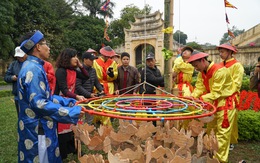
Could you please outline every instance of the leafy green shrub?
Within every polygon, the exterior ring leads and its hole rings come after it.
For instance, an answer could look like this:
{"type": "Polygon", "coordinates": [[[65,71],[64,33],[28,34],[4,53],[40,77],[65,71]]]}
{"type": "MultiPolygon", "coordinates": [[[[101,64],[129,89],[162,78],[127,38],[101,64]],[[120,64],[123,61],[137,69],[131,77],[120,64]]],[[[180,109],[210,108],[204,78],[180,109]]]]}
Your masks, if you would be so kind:
{"type": "Polygon", "coordinates": [[[1,90],[0,93],[0,98],[10,96],[12,96],[12,90],[1,90]]]}
{"type": "Polygon", "coordinates": [[[200,71],[194,71],[192,76],[197,78],[197,76],[199,72],[200,71]]]}
{"type": "Polygon", "coordinates": [[[241,89],[239,90],[247,90],[248,91],[249,90],[250,76],[246,75],[243,76],[243,77],[241,89]]]}
{"type": "Polygon", "coordinates": [[[5,81],[0,81],[0,85],[8,85],[10,83],[6,83],[5,81]]]}
{"type": "Polygon", "coordinates": [[[256,65],[245,65],[244,67],[244,71],[246,75],[250,75],[250,71],[251,72],[254,70],[255,66],[256,65]]]}
{"type": "Polygon", "coordinates": [[[255,140],[259,141],[260,139],[260,112],[256,112],[252,110],[248,110],[244,111],[239,111],[238,116],[239,140],[255,140]]]}
{"type": "Polygon", "coordinates": [[[193,77],[192,78],[192,82],[190,84],[193,86],[195,86],[197,80],[197,76],[193,77]]]}

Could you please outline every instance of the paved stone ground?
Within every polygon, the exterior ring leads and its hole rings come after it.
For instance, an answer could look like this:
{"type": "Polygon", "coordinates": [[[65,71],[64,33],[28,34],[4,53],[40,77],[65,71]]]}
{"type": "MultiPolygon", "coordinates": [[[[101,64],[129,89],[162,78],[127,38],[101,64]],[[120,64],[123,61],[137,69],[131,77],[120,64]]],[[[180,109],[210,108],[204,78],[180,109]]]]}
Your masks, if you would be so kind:
{"type": "Polygon", "coordinates": [[[12,90],[12,85],[0,85],[0,91],[3,90],[12,90]]]}

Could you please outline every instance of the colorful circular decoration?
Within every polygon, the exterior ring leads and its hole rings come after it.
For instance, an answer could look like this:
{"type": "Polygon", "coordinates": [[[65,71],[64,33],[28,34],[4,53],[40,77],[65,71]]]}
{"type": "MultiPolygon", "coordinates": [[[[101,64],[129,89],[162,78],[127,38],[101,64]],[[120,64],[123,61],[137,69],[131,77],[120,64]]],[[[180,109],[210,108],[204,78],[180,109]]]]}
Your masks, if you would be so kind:
{"type": "Polygon", "coordinates": [[[189,98],[163,94],[163,95],[132,95],[128,95],[116,96],[108,96],[93,98],[83,101],[78,102],[77,105],[82,106],[84,111],[90,114],[109,117],[129,120],[148,121],[155,121],[159,120],[161,121],[168,120],[179,120],[200,118],[210,116],[214,114],[217,109],[212,104],[196,99],[189,98]]]}

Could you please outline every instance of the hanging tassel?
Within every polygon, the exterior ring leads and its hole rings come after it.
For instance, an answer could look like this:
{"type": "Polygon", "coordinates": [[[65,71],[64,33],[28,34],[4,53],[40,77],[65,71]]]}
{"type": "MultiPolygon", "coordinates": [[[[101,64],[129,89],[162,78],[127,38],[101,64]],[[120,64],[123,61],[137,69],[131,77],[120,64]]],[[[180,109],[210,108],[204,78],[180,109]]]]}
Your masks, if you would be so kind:
{"type": "Polygon", "coordinates": [[[225,109],[224,112],[224,118],[222,122],[222,128],[228,128],[230,125],[228,118],[227,111],[227,109],[225,109]]]}
{"type": "Polygon", "coordinates": [[[224,119],[222,123],[222,128],[228,128],[230,125],[228,119],[224,119]]]}
{"type": "Polygon", "coordinates": [[[224,118],[222,122],[222,128],[228,128],[230,125],[228,118],[228,110],[230,110],[234,109],[233,106],[233,102],[236,98],[236,93],[235,93],[231,96],[230,96],[226,99],[226,103],[222,110],[224,111],[224,118]]]}

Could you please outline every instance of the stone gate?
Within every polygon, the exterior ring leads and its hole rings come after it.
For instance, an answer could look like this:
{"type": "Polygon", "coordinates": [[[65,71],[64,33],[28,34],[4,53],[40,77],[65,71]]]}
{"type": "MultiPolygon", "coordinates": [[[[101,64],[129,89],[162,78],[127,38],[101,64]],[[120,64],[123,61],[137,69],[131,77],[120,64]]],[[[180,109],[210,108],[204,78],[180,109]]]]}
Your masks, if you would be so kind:
{"type": "Polygon", "coordinates": [[[145,64],[145,59],[146,53],[151,52],[153,52],[155,55],[156,62],[160,70],[163,71],[164,63],[164,59],[161,51],[163,47],[164,33],[163,34],[162,30],[164,27],[164,23],[162,19],[162,15],[163,14],[158,11],[154,13],[149,15],[141,15],[135,16],[135,22],[131,23],[130,22],[131,28],[129,29],[124,29],[125,35],[125,52],[127,52],[131,55],[130,65],[135,66],[137,66],[140,70],[141,64],[145,64]]]}

